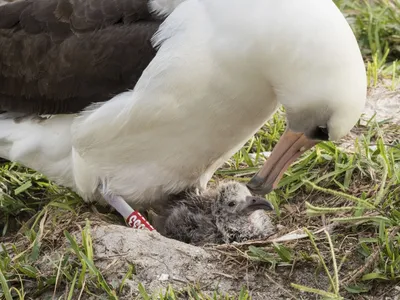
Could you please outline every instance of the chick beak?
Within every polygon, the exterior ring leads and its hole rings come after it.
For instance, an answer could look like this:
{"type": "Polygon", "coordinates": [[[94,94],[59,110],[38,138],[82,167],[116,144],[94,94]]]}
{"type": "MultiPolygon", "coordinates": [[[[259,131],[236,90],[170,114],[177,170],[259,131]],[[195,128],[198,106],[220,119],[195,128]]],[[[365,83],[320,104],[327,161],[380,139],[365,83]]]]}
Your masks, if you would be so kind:
{"type": "Polygon", "coordinates": [[[253,196],[246,196],[246,201],[242,204],[240,208],[239,208],[241,212],[246,213],[251,213],[257,210],[270,210],[268,211],[274,210],[274,208],[270,202],[265,199],[261,197],[253,196]]]}
{"type": "Polygon", "coordinates": [[[320,141],[308,139],[303,133],[294,132],[289,129],[287,129],[280,139],[262,168],[259,171],[247,184],[247,187],[254,193],[264,195],[269,193],[276,188],[285,171],[300,155],[320,141]]]}

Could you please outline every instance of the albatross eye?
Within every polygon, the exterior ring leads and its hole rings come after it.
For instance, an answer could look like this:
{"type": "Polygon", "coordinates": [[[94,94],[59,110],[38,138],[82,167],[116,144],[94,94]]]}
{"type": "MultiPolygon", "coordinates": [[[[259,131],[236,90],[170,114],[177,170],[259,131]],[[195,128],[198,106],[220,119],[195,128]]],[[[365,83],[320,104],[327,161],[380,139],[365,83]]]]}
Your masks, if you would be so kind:
{"type": "Polygon", "coordinates": [[[327,126],[317,126],[313,134],[312,138],[317,140],[328,141],[329,139],[329,131],[327,126]]]}
{"type": "Polygon", "coordinates": [[[235,204],[235,201],[232,201],[228,203],[228,206],[231,207],[235,206],[236,202],[235,204]]]}

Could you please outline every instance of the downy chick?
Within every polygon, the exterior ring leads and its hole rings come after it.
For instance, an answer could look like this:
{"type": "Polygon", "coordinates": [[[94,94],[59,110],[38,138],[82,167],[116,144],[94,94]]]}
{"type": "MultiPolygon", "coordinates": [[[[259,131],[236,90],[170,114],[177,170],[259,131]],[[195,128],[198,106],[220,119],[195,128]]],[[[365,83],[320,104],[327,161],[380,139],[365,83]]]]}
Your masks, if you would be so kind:
{"type": "Polygon", "coordinates": [[[156,225],[156,229],[165,236],[171,238],[195,245],[203,245],[209,243],[217,244],[237,242],[242,242],[248,240],[266,238],[274,233],[274,227],[264,210],[273,210],[272,205],[263,198],[252,196],[247,187],[242,184],[233,181],[222,184],[215,189],[210,189],[200,194],[192,193],[187,193],[183,199],[174,200],[174,203],[167,209],[163,222],[156,225]]]}

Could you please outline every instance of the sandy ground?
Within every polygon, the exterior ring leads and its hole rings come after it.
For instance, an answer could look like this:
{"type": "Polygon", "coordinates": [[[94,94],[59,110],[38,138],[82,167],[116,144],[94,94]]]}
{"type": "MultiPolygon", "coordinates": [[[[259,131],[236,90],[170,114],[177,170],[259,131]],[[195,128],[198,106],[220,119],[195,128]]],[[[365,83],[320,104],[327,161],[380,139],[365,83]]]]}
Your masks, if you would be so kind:
{"type": "MultiPolygon", "coordinates": [[[[92,228],[93,247],[95,257],[94,262],[108,282],[114,282],[117,287],[127,272],[129,265],[134,265],[136,272],[132,280],[127,280],[122,295],[119,299],[130,299],[138,295],[138,284],[142,283],[148,293],[164,292],[170,284],[175,290],[185,289],[189,284],[198,286],[204,294],[211,296],[216,290],[233,295],[237,295],[243,285],[251,292],[252,299],[256,300],[273,299],[311,299],[304,294],[302,295],[289,287],[290,281],[324,289],[328,288],[328,279],[322,274],[314,274],[315,267],[305,265],[299,268],[283,267],[273,271],[259,265],[238,260],[232,253],[218,249],[214,247],[204,248],[197,247],[166,238],[155,232],[140,230],[134,230],[123,226],[113,225],[99,225],[92,228]]],[[[67,243],[59,248],[51,251],[42,257],[39,263],[43,275],[54,266],[52,262],[57,260],[66,251],[67,243]]],[[[57,298],[65,295],[61,286],[56,294],[57,298]]],[[[40,299],[47,299],[53,292],[40,296],[40,299]]],[[[78,231],[75,236],[79,239],[80,234],[78,231]]],[[[91,299],[85,296],[80,299],[91,299]]]]}
{"type": "Polygon", "coordinates": [[[368,95],[368,99],[364,113],[366,118],[371,118],[375,113],[375,117],[378,122],[382,121],[387,120],[392,123],[400,124],[400,92],[399,87],[393,91],[387,89],[384,85],[381,85],[376,88],[370,89],[368,95]]]}

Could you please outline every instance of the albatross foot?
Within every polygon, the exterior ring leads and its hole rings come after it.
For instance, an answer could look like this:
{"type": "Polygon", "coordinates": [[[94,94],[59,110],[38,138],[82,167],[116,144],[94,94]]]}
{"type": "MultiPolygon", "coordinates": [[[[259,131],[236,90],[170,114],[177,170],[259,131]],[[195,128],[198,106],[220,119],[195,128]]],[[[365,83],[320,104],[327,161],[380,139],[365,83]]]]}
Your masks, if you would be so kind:
{"type": "Polygon", "coordinates": [[[137,229],[147,229],[151,231],[155,230],[153,226],[144,218],[142,214],[138,211],[133,210],[122,197],[108,192],[104,192],[101,188],[100,192],[103,196],[105,200],[123,216],[128,226],[137,229]]]}

